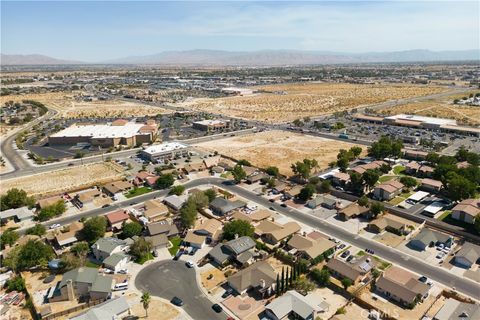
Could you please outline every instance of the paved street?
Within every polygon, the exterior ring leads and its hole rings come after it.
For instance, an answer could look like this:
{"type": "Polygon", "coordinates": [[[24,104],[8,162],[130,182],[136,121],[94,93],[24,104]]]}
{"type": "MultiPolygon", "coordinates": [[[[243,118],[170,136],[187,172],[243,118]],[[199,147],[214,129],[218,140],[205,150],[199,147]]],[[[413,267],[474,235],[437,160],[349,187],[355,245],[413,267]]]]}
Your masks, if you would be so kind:
{"type": "Polygon", "coordinates": [[[200,320],[224,320],[229,317],[223,312],[218,314],[211,309],[212,303],[203,293],[197,285],[195,272],[194,269],[186,267],[183,261],[166,260],[152,264],[145,268],[136,276],[135,285],[139,291],[147,291],[151,294],[169,300],[176,296],[182,299],[184,303],[182,307],[192,318],[200,320]]]}

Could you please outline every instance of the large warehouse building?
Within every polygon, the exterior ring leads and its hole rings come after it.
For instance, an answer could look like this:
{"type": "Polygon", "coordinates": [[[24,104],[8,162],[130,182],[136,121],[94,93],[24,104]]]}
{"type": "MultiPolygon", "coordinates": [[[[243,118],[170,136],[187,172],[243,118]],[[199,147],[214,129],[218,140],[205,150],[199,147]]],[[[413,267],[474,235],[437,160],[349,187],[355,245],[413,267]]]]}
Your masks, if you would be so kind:
{"type": "Polygon", "coordinates": [[[74,145],[84,143],[90,144],[91,146],[108,147],[115,147],[119,145],[130,146],[146,143],[151,143],[155,140],[158,129],[157,125],[154,120],[149,120],[145,123],[138,123],[120,119],[106,124],[74,124],[63,130],[51,135],[48,139],[49,145],[74,145]]]}

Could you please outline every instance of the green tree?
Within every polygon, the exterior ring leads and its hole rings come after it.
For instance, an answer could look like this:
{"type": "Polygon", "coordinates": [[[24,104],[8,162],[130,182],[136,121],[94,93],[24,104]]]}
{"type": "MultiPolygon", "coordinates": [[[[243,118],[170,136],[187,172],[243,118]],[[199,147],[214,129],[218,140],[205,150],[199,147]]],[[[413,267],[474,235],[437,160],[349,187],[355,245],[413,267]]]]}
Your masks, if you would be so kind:
{"type": "Polygon", "coordinates": [[[416,186],[417,184],[417,180],[415,178],[407,176],[402,176],[400,179],[400,181],[404,186],[408,188],[412,188],[416,186]]]}
{"type": "Polygon", "coordinates": [[[151,298],[149,293],[144,291],[141,297],[141,302],[146,313],[146,317],[148,317],[148,309],[150,304],[151,298]]]}
{"type": "Polygon", "coordinates": [[[362,152],[362,148],[357,146],[355,146],[350,148],[350,152],[354,155],[355,158],[358,158],[362,152]]]}
{"type": "Polygon", "coordinates": [[[164,174],[160,175],[155,184],[156,187],[160,189],[164,189],[168,188],[173,185],[173,184],[175,180],[174,176],[170,173],[166,173],[168,174],[164,174]]]}
{"type": "Polygon", "coordinates": [[[235,166],[232,171],[232,174],[235,182],[238,183],[242,181],[242,180],[246,178],[246,173],[244,169],[243,169],[241,165],[235,165],[235,166]]]}
{"type": "Polygon", "coordinates": [[[285,292],[285,272],[284,267],[282,267],[281,282],[281,291],[282,293],[285,292]]]}
{"type": "Polygon", "coordinates": [[[298,195],[298,199],[303,200],[301,201],[306,201],[312,197],[315,192],[315,186],[311,185],[313,184],[308,184],[303,187],[298,195]]]}
{"type": "Polygon", "coordinates": [[[373,188],[379,179],[380,175],[377,170],[367,169],[362,175],[362,179],[364,180],[366,185],[368,188],[368,190],[372,190],[370,189],[373,188]]]}
{"type": "Polygon", "coordinates": [[[153,247],[152,242],[147,240],[142,237],[141,237],[134,241],[130,248],[130,253],[135,256],[137,260],[140,260],[151,252],[153,247]]]}
{"type": "Polygon", "coordinates": [[[16,291],[20,292],[24,292],[26,291],[26,287],[24,279],[20,276],[15,276],[15,277],[8,280],[7,281],[5,285],[7,289],[7,292],[16,291]]]}
{"type": "Polygon", "coordinates": [[[279,274],[277,274],[276,281],[276,295],[277,297],[280,296],[280,283],[279,274]]]}
{"type": "Polygon", "coordinates": [[[182,207],[180,211],[180,217],[183,225],[187,228],[188,228],[192,227],[195,223],[198,214],[197,207],[194,201],[188,200],[182,207]]]}
{"type": "Polygon", "coordinates": [[[320,185],[319,187],[319,191],[325,193],[329,192],[331,188],[331,184],[329,180],[323,180],[320,185]]]}
{"type": "Polygon", "coordinates": [[[251,166],[251,164],[248,160],[244,159],[240,159],[237,163],[238,165],[243,166],[251,166]]]}
{"type": "Polygon", "coordinates": [[[315,268],[315,269],[312,270],[311,275],[312,279],[316,281],[317,282],[319,286],[324,287],[328,286],[330,282],[330,272],[325,268],[321,270],[315,268]]]}
{"type": "Polygon", "coordinates": [[[27,196],[27,194],[23,189],[13,188],[8,190],[5,194],[0,197],[0,210],[2,211],[14,208],[19,208],[24,206],[28,206],[30,208],[35,205],[35,198],[27,196]]]}
{"type": "Polygon", "coordinates": [[[142,232],[143,228],[141,224],[137,222],[129,222],[131,223],[126,223],[123,225],[122,232],[122,237],[125,238],[130,238],[134,236],[139,236],[142,232]]]}
{"type": "Polygon", "coordinates": [[[364,194],[363,196],[359,198],[357,202],[359,206],[367,207],[369,204],[369,200],[364,194]]]}
{"type": "Polygon", "coordinates": [[[376,217],[384,211],[384,206],[382,203],[378,202],[372,202],[370,206],[370,211],[373,217],[376,217]]]}
{"type": "Polygon", "coordinates": [[[36,225],[26,230],[26,234],[41,236],[45,235],[46,233],[46,229],[44,225],[40,224],[36,224],[36,225]]]}
{"type": "Polygon", "coordinates": [[[449,172],[446,177],[447,182],[445,188],[450,199],[454,201],[462,200],[470,198],[475,196],[477,186],[472,182],[466,178],[463,177],[454,172],[449,172]]]}
{"type": "Polygon", "coordinates": [[[38,266],[46,266],[48,262],[54,255],[52,248],[50,246],[39,240],[29,240],[25,245],[21,246],[18,253],[17,270],[26,270],[38,266]]]}
{"type": "Polygon", "coordinates": [[[79,257],[86,256],[88,253],[90,249],[90,248],[87,242],[83,241],[79,242],[78,242],[71,247],[70,251],[79,257]]]}
{"type": "Polygon", "coordinates": [[[341,158],[337,160],[336,164],[341,172],[346,173],[349,164],[349,160],[346,158],[341,158]]]}
{"type": "Polygon", "coordinates": [[[253,237],[254,233],[254,228],[250,223],[250,222],[242,220],[233,220],[233,221],[226,223],[223,228],[223,238],[227,240],[233,240],[237,234],[240,238],[242,236],[246,236],[253,237]]]}
{"type": "Polygon", "coordinates": [[[199,210],[208,206],[210,201],[209,197],[203,192],[196,192],[189,196],[188,201],[190,201],[194,203],[197,209],[198,210],[199,210]]]}
{"type": "Polygon", "coordinates": [[[272,166],[270,166],[266,168],[265,172],[269,175],[274,177],[278,177],[280,175],[278,167],[272,166]]]}
{"type": "Polygon", "coordinates": [[[93,243],[97,241],[97,240],[105,235],[107,224],[105,217],[101,216],[96,216],[98,217],[93,217],[87,220],[84,224],[84,229],[83,227],[82,233],[86,241],[90,242],[88,243],[93,243]]]}
{"type": "Polygon", "coordinates": [[[55,203],[51,205],[42,208],[40,212],[37,216],[38,221],[45,221],[62,214],[66,211],[66,206],[64,200],[60,200],[55,203]]]}
{"type": "Polygon", "coordinates": [[[363,194],[363,191],[364,187],[362,175],[356,172],[352,172],[348,175],[350,175],[350,187],[353,192],[357,194],[363,194]]]}
{"type": "Polygon", "coordinates": [[[185,186],[181,185],[175,185],[177,186],[173,186],[170,191],[169,194],[173,194],[179,196],[184,193],[185,189],[185,186]]]}
{"type": "Polygon", "coordinates": [[[212,202],[217,196],[217,194],[215,190],[211,188],[212,189],[208,189],[204,191],[204,193],[207,197],[209,202],[212,202]]]}
{"type": "Polygon", "coordinates": [[[351,280],[348,278],[343,278],[341,282],[344,289],[347,290],[349,286],[350,287],[353,284],[351,280]]]}
{"type": "Polygon", "coordinates": [[[300,276],[292,285],[293,288],[297,291],[303,295],[306,295],[311,291],[315,289],[315,284],[310,281],[304,276],[300,276]]]}
{"type": "Polygon", "coordinates": [[[431,164],[437,164],[439,161],[440,156],[436,153],[435,152],[432,152],[428,153],[425,159],[427,161],[431,164]]]}
{"type": "Polygon", "coordinates": [[[2,249],[7,245],[11,246],[18,240],[19,236],[17,232],[13,230],[9,229],[8,229],[2,233],[0,238],[1,242],[1,247],[2,249]]]}

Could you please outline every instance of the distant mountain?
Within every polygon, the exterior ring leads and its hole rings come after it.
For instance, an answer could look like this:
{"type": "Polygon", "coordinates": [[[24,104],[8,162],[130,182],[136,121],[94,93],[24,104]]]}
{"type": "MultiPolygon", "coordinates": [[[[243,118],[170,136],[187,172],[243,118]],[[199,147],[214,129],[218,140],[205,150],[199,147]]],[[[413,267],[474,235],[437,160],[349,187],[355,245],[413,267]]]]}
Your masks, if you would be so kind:
{"type": "Polygon", "coordinates": [[[332,64],[355,63],[382,62],[424,62],[447,61],[480,60],[480,50],[446,51],[415,50],[392,52],[377,52],[353,54],[349,53],[318,51],[271,50],[248,52],[239,52],[212,50],[192,50],[188,51],[168,51],[150,55],[129,57],[102,62],[104,63],[119,64],[146,64],[169,65],[202,65],[225,66],[272,66],[295,65],[332,64]]]}
{"type": "Polygon", "coordinates": [[[58,59],[43,55],[36,54],[26,55],[21,55],[1,54],[0,61],[1,65],[51,65],[74,64],[84,64],[78,61],[64,60],[58,59]]]}

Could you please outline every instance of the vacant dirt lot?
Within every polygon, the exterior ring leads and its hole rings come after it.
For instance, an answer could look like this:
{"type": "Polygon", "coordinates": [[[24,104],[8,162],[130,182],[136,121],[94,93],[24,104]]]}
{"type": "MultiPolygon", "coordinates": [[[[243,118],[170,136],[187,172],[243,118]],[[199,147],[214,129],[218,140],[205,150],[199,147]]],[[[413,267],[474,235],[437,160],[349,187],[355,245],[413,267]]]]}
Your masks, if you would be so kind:
{"type": "Polygon", "coordinates": [[[4,193],[9,189],[15,187],[25,190],[29,195],[38,196],[52,194],[57,194],[61,192],[72,191],[92,186],[96,184],[101,184],[122,178],[123,169],[118,165],[114,163],[96,163],[43,173],[1,181],[1,192],[4,193]]]}
{"type": "Polygon", "coordinates": [[[445,91],[445,88],[430,86],[400,85],[368,85],[325,83],[299,83],[294,84],[287,84],[253,87],[261,92],[250,96],[243,96],[214,99],[195,99],[183,105],[193,109],[229,115],[249,119],[253,119],[271,122],[290,121],[299,118],[336,112],[391,100],[432,94],[445,91]]]}
{"type": "Polygon", "coordinates": [[[269,166],[277,166],[282,174],[287,175],[293,174],[290,167],[292,163],[308,158],[314,158],[318,161],[320,168],[326,168],[330,162],[336,160],[337,153],[341,149],[348,149],[355,145],[350,143],[316,137],[281,131],[274,130],[238,137],[229,138],[218,141],[211,141],[201,143],[195,146],[211,151],[217,151],[221,154],[237,159],[246,159],[254,165],[260,167],[265,168],[269,166]]]}
{"type": "Polygon", "coordinates": [[[387,108],[379,111],[378,113],[385,115],[392,115],[402,113],[433,117],[446,118],[456,119],[459,123],[469,125],[480,125],[480,107],[476,106],[458,105],[453,104],[453,99],[459,99],[472,93],[474,94],[478,92],[478,90],[474,90],[466,93],[453,95],[437,99],[430,100],[387,108]]]}
{"type": "Polygon", "coordinates": [[[73,93],[51,93],[1,96],[0,99],[0,106],[9,101],[35,100],[43,103],[49,108],[58,111],[57,117],[69,118],[84,117],[124,117],[145,116],[161,114],[170,112],[169,110],[157,107],[145,105],[140,103],[131,102],[127,102],[119,100],[97,101],[87,102],[75,100],[75,96],[81,91],[73,93]]]}

